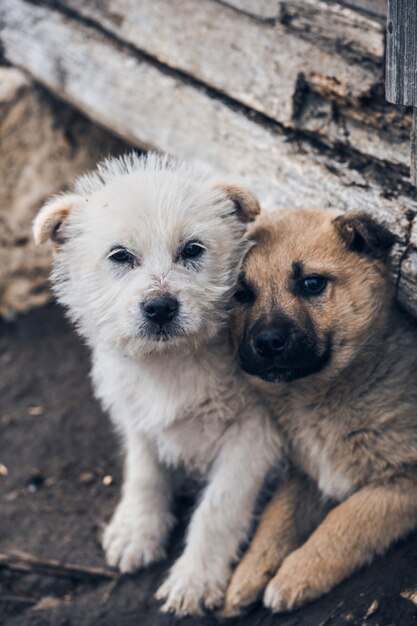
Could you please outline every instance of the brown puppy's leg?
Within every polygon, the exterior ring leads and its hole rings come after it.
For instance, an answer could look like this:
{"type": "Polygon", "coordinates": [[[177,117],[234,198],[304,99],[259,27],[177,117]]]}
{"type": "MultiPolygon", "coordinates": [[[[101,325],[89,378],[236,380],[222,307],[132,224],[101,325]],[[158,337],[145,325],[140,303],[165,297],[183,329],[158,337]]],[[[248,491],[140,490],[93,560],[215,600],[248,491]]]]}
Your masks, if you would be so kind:
{"type": "Polygon", "coordinates": [[[243,609],[260,598],[271,577],[282,563],[287,555],[300,545],[323,518],[327,510],[320,499],[318,489],[306,478],[299,475],[294,475],[280,488],[264,511],[254,537],[246,553],[234,573],[226,595],[223,615],[228,616],[236,615],[243,609]]]}
{"type": "Polygon", "coordinates": [[[376,554],[384,552],[392,542],[417,526],[417,485],[415,479],[407,478],[400,478],[387,485],[369,485],[357,492],[331,511],[305,544],[288,556],[283,563],[277,574],[268,585],[264,597],[264,605],[276,612],[289,611],[317,598],[330,590],[362,565],[371,561],[376,554]]]}

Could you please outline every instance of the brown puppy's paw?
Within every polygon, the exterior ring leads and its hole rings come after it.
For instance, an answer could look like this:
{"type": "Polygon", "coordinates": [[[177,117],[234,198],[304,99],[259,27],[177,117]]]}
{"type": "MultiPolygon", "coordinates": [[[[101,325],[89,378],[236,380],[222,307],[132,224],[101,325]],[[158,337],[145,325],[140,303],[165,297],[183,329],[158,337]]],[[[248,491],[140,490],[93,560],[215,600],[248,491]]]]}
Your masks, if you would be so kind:
{"type": "Polygon", "coordinates": [[[259,563],[255,563],[250,559],[243,559],[235,571],[230,584],[227,590],[224,607],[221,614],[224,617],[232,617],[241,613],[252,604],[261,599],[263,592],[271,577],[271,571],[265,571],[265,567],[259,566],[259,563]]]}
{"type": "Polygon", "coordinates": [[[263,600],[264,606],[276,613],[288,612],[300,607],[319,597],[329,589],[323,588],[318,571],[313,568],[306,567],[306,562],[302,554],[302,550],[297,550],[286,559],[275,577],[269,583],[265,591],[263,600]]]}

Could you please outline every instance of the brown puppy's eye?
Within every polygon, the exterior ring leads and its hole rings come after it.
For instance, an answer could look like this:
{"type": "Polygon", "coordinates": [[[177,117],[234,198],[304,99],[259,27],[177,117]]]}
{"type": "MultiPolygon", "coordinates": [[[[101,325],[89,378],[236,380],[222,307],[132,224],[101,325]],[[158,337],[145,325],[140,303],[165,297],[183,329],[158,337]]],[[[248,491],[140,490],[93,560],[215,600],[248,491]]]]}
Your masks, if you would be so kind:
{"type": "Polygon", "coordinates": [[[238,288],[234,295],[234,299],[238,302],[242,304],[249,304],[254,302],[255,298],[255,294],[253,291],[245,281],[241,279],[239,282],[238,288]]]}
{"type": "Polygon", "coordinates": [[[306,297],[319,295],[324,292],[328,284],[328,280],[326,277],[318,275],[314,275],[306,277],[302,280],[301,287],[301,294],[306,297]]]}

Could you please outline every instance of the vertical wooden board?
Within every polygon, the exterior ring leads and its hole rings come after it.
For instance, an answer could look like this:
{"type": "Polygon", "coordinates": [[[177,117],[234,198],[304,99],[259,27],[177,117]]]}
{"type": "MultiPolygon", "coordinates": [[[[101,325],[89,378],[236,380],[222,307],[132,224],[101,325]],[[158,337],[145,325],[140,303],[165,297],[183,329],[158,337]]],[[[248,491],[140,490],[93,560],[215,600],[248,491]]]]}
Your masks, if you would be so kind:
{"type": "Polygon", "coordinates": [[[411,135],[411,155],[410,172],[411,180],[414,186],[417,186],[417,108],[413,107],[413,119],[411,135]]]}
{"type": "Polygon", "coordinates": [[[386,64],[386,97],[388,101],[397,104],[417,106],[417,0],[388,0],[387,33],[386,64]]]}

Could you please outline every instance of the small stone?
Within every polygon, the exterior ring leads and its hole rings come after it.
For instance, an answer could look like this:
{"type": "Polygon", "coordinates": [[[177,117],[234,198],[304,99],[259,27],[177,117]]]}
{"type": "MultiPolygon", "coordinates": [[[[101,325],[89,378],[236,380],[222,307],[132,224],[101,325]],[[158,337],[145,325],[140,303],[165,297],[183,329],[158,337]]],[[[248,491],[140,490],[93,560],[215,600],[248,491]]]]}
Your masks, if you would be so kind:
{"type": "Polygon", "coordinates": [[[8,502],[11,502],[17,499],[18,495],[19,495],[17,490],[15,490],[10,492],[4,496],[4,500],[8,502]]]}
{"type": "Polygon", "coordinates": [[[8,473],[8,469],[4,464],[0,463],[0,476],[7,476],[9,472],[8,473]]]}
{"type": "Polygon", "coordinates": [[[42,406],[30,406],[27,410],[28,415],[33,416],[39,416],[43,414],[44,412],[44,410],[42,406]]]}
{"type": "Polygon", "coordinates": [[[113,482],[113,477],[110,475],[105,475],[102,480],[102,484],[105,486],[110,486],[113,482]]]}
{"type": "Polygon", "coordinates": [[[400,593],[402,597],[410,601],[416,606],[417,606],[417,590],[416,588],[412,588],[400,593]]]}
{"type": "Polygon", "coordinates": [[[62,600],[58,598],[51,596],[46,596],[42,598],[30,609],[34,611],[40,610],[51,609],[56,608],[62,604],[62,600]]]}
{"type": "Polygon", "coordinates": [[[377,611],[379,607],[379,603],[378,600],[375,599],[370,605],[367,610],[364,616],[365,620],[366,619],[374,615],[377,611]]]}
{"type": "Polygon", "coordinates": [[[79,476],[79,482],[83,484],[91,484],[95,479],[93,472],[86,471],[86,472],[81,473],[79,476]]]}

